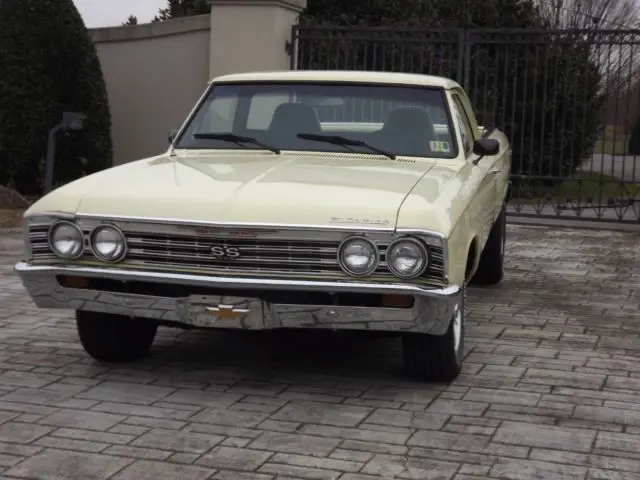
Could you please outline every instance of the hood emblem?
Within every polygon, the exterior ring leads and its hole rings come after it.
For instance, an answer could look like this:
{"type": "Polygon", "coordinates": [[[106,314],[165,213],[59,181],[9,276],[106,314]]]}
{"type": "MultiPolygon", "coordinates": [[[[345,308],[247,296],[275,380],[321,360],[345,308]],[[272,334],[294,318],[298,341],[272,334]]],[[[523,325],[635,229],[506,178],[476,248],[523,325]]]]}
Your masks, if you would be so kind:
{"type": "Polygon", "coordinates": [[[232,305],[221,304],[215,307],[206,307],[206,312],[209,314],[221,319],[235,319],[241,317],[250,313],[250,309],[240,308],[235,307],[232,305]]]}
{"type": "Polygon", "coordinates": [[[220,227],[200,227],[194,230],[197,236],[219,237],[220,236],[236,238],[251,238],[267,234],[277,233],[275,230],[246,230],[232,229],[220,227]]]}
{"type": "Polygon", "coordinates": [[[218,259],[234,259],[239,258],[241,254],[239,248],[235,247],[223,246],[212,246],[210,249],[211,255],[218,259]]]}

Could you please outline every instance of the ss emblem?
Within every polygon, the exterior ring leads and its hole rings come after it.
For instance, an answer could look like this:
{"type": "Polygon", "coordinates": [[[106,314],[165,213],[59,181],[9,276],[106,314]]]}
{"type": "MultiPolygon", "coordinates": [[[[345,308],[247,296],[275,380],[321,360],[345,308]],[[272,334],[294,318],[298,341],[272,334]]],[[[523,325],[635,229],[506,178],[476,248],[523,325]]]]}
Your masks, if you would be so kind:
{"type": "Polygon", "coordinates": [[[240,256],[240,252],[238,248],[234,247],[217,246],[213,246],[210,250],[212,255],[217,258],[237,258],[240,256]]]}

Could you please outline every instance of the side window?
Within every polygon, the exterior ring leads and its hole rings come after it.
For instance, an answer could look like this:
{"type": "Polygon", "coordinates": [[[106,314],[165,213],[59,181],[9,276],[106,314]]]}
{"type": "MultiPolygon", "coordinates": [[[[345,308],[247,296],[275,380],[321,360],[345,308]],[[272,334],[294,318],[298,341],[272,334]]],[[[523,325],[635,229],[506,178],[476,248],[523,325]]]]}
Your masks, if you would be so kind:
{"type": "Polygon", "coordinates": [[[453,96],[455,107],[455,116],[458,123],[461,131],[462,141],[464,148],[466,154],[470,153],[473,148],[473,143],[472,128],[459,97],[454,94],[453,96]]]}

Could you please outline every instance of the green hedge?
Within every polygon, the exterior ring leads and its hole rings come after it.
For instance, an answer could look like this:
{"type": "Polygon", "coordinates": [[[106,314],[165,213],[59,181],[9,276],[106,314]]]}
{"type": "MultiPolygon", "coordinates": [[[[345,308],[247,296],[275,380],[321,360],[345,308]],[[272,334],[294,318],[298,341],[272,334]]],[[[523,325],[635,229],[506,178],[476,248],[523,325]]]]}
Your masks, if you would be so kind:
{"type": "Polygon", "coordinates": [[[25,194],[39,194],[42,190],[48,131],[59,123],[64,111],[84,112],[88,117],[83,131],[59,135],[54,183],[58,185],[112,166],[111,120],[105,84],[96,50],[81,17],[72,0],[3,0],[0,15],[0,184],[8,185],[25,194]]]}

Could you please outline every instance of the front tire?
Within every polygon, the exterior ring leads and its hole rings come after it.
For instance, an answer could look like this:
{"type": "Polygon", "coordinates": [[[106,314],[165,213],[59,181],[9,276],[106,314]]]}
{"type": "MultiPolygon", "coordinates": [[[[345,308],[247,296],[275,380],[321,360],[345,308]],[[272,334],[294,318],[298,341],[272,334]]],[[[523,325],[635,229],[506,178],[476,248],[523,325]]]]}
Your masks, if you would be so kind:
{"type": "Polygon", "coordinates": [[[480,258],[478,267],[470,283],[477,286],[488,286],[495,285],[501,282],[504,276],[504,258],[506,238],[506,205],[503,205],[500,213],[491,231],[488,239],[480,258]]]}
{"type": "Polygon", "coordinates": [[[107,362],[125,362],[140,359],[147,354],[154,340],[159,325],[155,321],[112,314],[83,311],[76,311],[76,324],[81,344],[86,352],[96,360],[107,362]]]}
{"type": "Polygon", "coordinates": [[[454,313],[446,333],[441,336],[417,333],[404,333],[402,337],[402,343],[404,366],[408,375],[418,380],[436,382],[451,382],[458,376],[462,368],[464,353],[465,319],[465,292],[463,289],[461,301],[454,313]]]}

